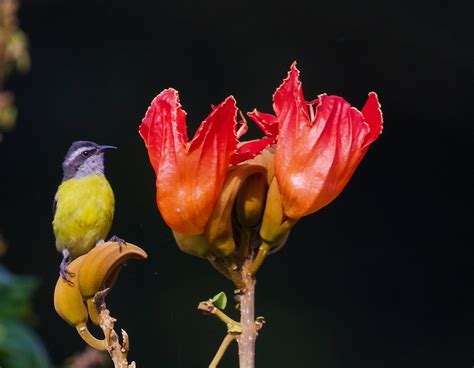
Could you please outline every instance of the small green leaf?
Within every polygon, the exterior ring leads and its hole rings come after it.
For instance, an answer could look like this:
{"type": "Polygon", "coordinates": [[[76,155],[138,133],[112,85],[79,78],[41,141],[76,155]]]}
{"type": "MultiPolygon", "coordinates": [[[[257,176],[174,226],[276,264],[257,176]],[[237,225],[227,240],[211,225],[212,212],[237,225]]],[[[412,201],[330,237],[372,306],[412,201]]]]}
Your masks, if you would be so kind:
{"type": "Polygon", "coordinates": [[[227,297],[225,293],[224,292],[220,292],[211,299],[212,302],[214,306],[222,310],[226,308],[227,302],[227,297]]]}

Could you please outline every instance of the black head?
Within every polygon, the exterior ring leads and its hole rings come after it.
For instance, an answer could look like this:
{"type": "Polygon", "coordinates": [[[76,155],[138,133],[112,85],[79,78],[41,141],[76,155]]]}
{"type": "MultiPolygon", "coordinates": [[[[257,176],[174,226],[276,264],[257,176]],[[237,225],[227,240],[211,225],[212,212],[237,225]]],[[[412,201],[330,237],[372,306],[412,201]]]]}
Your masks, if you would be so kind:
{"type": "Polygon", "coordinates": [[[105,145],[99,145],[90,141],[75,141],[70,147],[63,162],[63,170],[64,174],[63,181],[75,177],[80,177],[95,174],[103,174],[104,170],[104,161],[103,154],[106,149],[114,149],[117,147],[105,145]]]}

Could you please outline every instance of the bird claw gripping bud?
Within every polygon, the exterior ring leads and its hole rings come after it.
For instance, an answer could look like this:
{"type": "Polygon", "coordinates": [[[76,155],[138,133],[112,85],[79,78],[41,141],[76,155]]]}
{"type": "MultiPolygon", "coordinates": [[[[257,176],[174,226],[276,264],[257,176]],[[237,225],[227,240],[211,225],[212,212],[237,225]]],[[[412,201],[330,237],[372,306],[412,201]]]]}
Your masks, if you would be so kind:
{"type": "Polygon", "coordinates": [[[81,323],[87,322],[88,318],[87,308],[84,304],[82,296],[78,285],[77,278],[78,272],[86,256],[84,255],[77,258],[69,264],[68,269],[75,274],[70,276],[71,283],[61,277],[59,277],[56,285],[54,295],[54,305],[57,312],[65,321],[71,325],[75,326],[81,323]]]}
{"type": "Polygon", "coordinates": [[[91,346],[99,350],[105,350],[105,340],[100,340],[94,337],[87,328],[87,323],[89,319],[96,325],[101,321],[94,296],[102,290],[112,287],[124,262],[130,259],[144,259],[148,256],[143,249],[128,243],[126,247],[121,248],[117,243],[108,242],[96,246],[86,254],[77,258],[69,264],[68,269],[74,273],[69,283],[60,276],[57,282],[54,295],[54,305],[57,312],[65,321],[74,326],[82,338],[91,346]]]}
{"type": "Polygon", "coordinates": [[[261,165],[244,164],[237,167],[229,172],[221,194],[208,223],[204,234],[211,248],[212,253],[218,257],[226,257],[230,255],[234,252],[235,248],[232,219],[233,210],[237,195],[241,187],[249,177],[257,174],[266,175],[266,168],[261,165]]]}
{"type": "Polygon", "coordinates": [[[82,338],[91,346],[99,350],[105,350],[105,341],[95,338],[90,332],[87,327],[87,322],[89,317],[88,312],[83,300],[80,290],[77,276],[82,265],[87,255],[83,255],[70,263],[69,270],[75,274],[71,275],[69,281],[59,277],[55,288],[54,297],[54,307],[57,312],[66,322],[75,327],[82,338]]]}

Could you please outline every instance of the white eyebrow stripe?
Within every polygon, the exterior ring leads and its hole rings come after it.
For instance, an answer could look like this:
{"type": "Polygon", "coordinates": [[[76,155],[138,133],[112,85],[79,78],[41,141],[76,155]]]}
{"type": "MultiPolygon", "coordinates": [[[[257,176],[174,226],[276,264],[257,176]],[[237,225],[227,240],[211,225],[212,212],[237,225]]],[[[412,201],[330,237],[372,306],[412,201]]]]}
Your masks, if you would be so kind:
{"type": "Polygon", "coordinates": [[[95,147],[89,146],[84,146],[86,147],[81,147],[77,149],[65,160],[64,164],[67,165],[69,164],[76,159],[79,155],[88,150],[90,150],[94,148],[95,147]]]}

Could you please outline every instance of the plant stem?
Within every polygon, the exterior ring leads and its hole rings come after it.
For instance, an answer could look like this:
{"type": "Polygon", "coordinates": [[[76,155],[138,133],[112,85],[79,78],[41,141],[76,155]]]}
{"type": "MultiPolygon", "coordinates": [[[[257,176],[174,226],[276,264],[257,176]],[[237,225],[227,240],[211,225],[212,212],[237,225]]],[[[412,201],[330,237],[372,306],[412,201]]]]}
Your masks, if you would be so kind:
{"type": "Polygon", "coordinates": [[[121,332],[122,338],[122,343],[121,343],[118,335],[114,329],[117,320],[109,315],[110,313],[105,304],[105,297],[111,289],[108,288],[104,290],[96,293],[94,299],[94,304],[100,308],[100,312],[98,315],[99,325],[103,332],[105,337],[104,341],[105,347],[113,362],[115,368],[136,368],[136,363],[134,362],[128,363],[127,358],[129,350],[129,338],[127,333],[122,328],[121,332]]]}
{"type": "Polygon", "coordinates": [[[212,304],[212,301],[203,301],[205,302],[200,302],[197,309],[214,315],[228,326],[228,328],[237,325],[239,325],[239,323],[235,321],[224,313],[224,312],[219,309],[212,304]]]}
{"type": "Polygon", "coordinates": [[[123,329],[121,330],[122,336],[122,343],[120,343],[118,334],[115,332],[114,327],[116,319],[111,317],[109,312],[107,309],[103,309],[100,313],[100,326],[102,329],[106,338],[106,348],[113,362],[115,368],[136,368],[136,363],[134,362],[128,364],[127,357],[129,349],[129,340],[128,335],[123,329]]]}
{"type": "Polygon", "coordinates": [[[245,287],[245,284],[242,278],[242,275],[239,273],[235,258],[232,256],[225,258],[225,261],[227,268],[229,274],[236,287],[240,289],[245,287]]]}
{"type": "Polygon", "coordinates": [[[235,338],[235,336],[228,333],[222,342],[214,358],[211,363],[210,362],[209,368],[216,368],[218,364],[222,358],[225,352],[230,344],[235,338]]]}
{"type": "Polygon", "coordinates": [[[244,264],[242,268],[242,277],[245,287],[239,297],[241,316],[240,325],[241,323],[242,333],[237,338],[239,350],[239,368],[255,368],[255,344],[257,335],[257,331],[255,325],[255,306],[254,302],[255,298],[255,279],[249,272],[249,268],[253,262],[249,258],[244,264]]]}
{"type": "Polygon", "coordinates": [[[258,270],[262,264],[266,257],[269,251],[269,244],[265,242],[263,242],[260,246],[257,255],[251,264],[248,268],[248,272],[252,275],[254,275],[258,270]]]}

